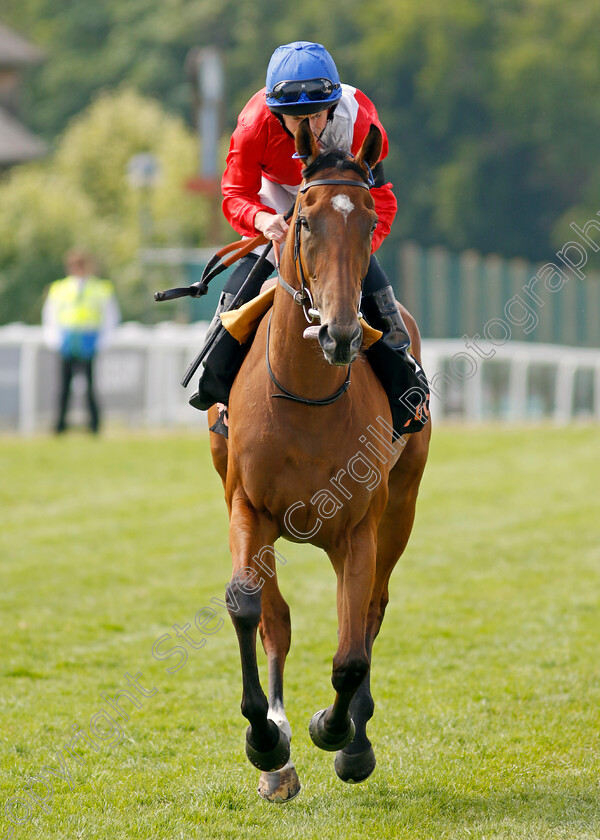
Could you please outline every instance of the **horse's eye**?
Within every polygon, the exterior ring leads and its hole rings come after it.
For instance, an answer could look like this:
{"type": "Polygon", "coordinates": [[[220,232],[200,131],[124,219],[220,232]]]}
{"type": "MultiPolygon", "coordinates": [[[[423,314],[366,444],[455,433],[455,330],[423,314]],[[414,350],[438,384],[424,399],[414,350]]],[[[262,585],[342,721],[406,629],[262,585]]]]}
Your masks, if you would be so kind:
{"type": "Polygon", "coordinates": [[[306,218],[305,217],[301,217],[300,222],[301,226],[306,230],[308,231],[310,230],[308,222],[306,218]]]}
{"type": "Polygon", "coordinates": [[[375,221],[372,226],[371,231],[371,235],[373,235],[377,227],[378,223],[378,221],[375,221]]]}

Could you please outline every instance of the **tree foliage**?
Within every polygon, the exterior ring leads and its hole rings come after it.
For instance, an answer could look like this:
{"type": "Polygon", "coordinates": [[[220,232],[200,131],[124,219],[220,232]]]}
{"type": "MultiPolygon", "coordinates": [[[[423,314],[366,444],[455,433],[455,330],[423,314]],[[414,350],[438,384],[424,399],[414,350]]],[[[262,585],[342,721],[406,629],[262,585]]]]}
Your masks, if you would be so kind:
{"type": "MultiPolygon", "coordinates": [[[[34,73],[27,88],[26,117],[31,126],[53,139],[100,89],[113,89],[124,83],[160,101],[166,109],[191,120],[191,91],[184,67],[186,55],[191,46],[217,45],[223,49],[227,72],[226,125],[229,133],[244,102],[263,82],[268,57],[276,45],[298,38],[325,42],[335,57],[343,79],[362,88],[374,100],[390,136],[391,150],[386,169],[398,196],[400,211],[391,236],[433,244],[542,259],[565,240],[570,220],[581,221],[595,214],[600,175],[597,141],[600,128],[600,52],[597,47],[600,7],[597,0],[416,0],[331,0],[326,9],[316,0],[290,6],[273,0],[127,0],[3,0],[2,18],[47,49],[48,61],[34,73]]],[[[88,197],[104,212],[117,200],[106,182],[101,196],[90,173],[88,197]]],[[[100,169],[114,159],[111,147],[97,145],[100,169]]],[[[67,162],[67,150],[60,158],[63,171],[80,164],[67,162]]],[[[91,151],[85,166],[95,169],[91,151]]]]}
{"type": "Polygon", "coordinates": [[[595,35],[600,24],[600,7],[589,0],[565,4],[555,0],[459,0],[451,4],[436,0],[424,4],[406,0],[375,0],[362,12],[365,50],[360,53],[361,72],[373,91],[394,140],[394,175],[403,196],[400,230],[426,244],[441,242],[455,248],[470,248],[544,259],[564,232],[561,216],[579,217],[589,199],[587,186],[600,170],[594,139],[600,127],[600,104],[594,90],[600,80],[600,64],[595,35]]]}
{"type": "Polygon", "coordinates": [[[135,259],[144,235],[151,238],[153,244],[194,245],[205,236],[209,213],[205,201],[184,191],[183,184],[196,165],[197,143],[193,133],[176,117],[167,114],[160,105],[127,88],[113,94],[103,93],[68,127],[57,143],[55,154],[45,163],[18,167],[0,188],[0,309],[3,323],[12,319],[36,322],[39,317],[44,287],[63,273],[63,253],[75,244],[87,247],[100,259],[101,269],[116,281],[126,316],[138,316],[147,306],[148,288],[141,291],[142,273],[135,259]],[[159,180],[154,188],[145,192],[132,186],[127,179],[127,163],[134,154],[153,153],[159,168],[159,180]],[[144,230],[144,225],[152,225],[152,231],[144,230]]]}

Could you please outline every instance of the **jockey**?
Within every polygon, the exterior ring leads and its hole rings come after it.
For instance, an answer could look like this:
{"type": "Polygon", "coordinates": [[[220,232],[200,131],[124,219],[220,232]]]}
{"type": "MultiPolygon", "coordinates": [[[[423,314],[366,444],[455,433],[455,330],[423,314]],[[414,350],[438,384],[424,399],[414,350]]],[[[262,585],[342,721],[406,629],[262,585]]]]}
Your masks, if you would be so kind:
{"type": "MultiPolygon", "coordinates": [[[[302,180],[303,163],[295,154],[295,132],[301,121],[306,118],[322,151],[339,148],[356,155],[373,122],[383,134],[382,160],[388,154],[388,140],[373,104],[359,89],[341,83],[335,63],[325,48],[317,43],[298,41],[278,47],[273,54],[267,69],[266,86],[252,97],[242,111],[232,137],[222,182],[223,210],[230,225],[243,236],[254,237],[260,232],[268,239],[282,244],[289,228],[283,216],[293,204],[302,180]]],[[[383,342],[395,351],[400,364],[414,364],[409,352],[410,338],[396,303],[394,291],[373,253],[363,283],[362,311],[369,324],[383,332],[383,342]]],[[[227,403],[231,386],[247,350],[247,345],[241,345],[224,330],[205,360],[198,390],[189,401],[195,407],[204,411],[216,402],[227,403]]],[[[391,185],[385,181],[381,159],[373,169],[374,185],[371,190],[378,218],[372,244],[374,253],[389,233],[397,208],[391,185]]],[[[241,260],[227,281],[206,337],[206,343],[221,326],[220,313],[228,309],[258,259],[263,246],[241,260]]],[[[259,273],[245,289],[239,306],[258,295],[262,285],[274,270],[274,265],[266,259],[259,273]]]]}

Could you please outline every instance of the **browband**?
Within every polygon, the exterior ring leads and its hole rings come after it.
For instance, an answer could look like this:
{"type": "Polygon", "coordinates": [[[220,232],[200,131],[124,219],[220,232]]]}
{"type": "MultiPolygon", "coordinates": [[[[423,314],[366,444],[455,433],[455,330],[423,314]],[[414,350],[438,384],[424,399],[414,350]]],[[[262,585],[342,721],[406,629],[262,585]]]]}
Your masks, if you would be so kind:
{"type": "Polygon", "coordinates": [[[370,186],[366,182],[362,181],[339,179],[321,179],[319,180],[310,181],[300,188],[299,192],[304,193],[313,186],[332,185],[357,186],[369,190],[370,186]]]}

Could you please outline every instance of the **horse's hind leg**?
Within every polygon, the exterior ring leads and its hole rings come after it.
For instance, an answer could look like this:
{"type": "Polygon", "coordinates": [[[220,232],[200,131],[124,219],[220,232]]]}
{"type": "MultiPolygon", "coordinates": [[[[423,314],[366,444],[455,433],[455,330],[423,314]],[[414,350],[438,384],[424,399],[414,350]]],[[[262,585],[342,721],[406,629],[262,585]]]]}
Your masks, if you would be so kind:
{"type": "MultiPolygon", "coordinates": [[[[355,736],[351,743],[337,752],[334,764],[335,770],[339,778],[350,783],[360,783],[370,776],[376,765],[375,755],[370,741],[366,733],[366,727],[374,712],[374,704],[370,689],[370,670],[369,670],[356,692],[350,705],[350,714],[355,726],[355,736]]],[[[372,647],[372,642],[367,637],[366,650],[370,662],[372,647]]]]}
{"type": "MultiPolygon", "coordinates": [[[[269,703],[268,718],[274,721],[291,741],[291,729],[284,710],[283,691],[283,678],[285,662],[290,647],[291,637],[291,629],[289,608],[282,596],[277,583],[274,558],[269,563],[272,576],[265,579],[262,594],[262,615],[259,629],[264,649],[268,659],[269,677],[269,703]]],[[[301,786],[291,758],[284,767],[277,771],[261,773],[258,790],[261,796],[271,802],[287,802],[299,793],[301,786]]],[[[263,563],[269,562],[265,553],[263,563]]]]}
{"type": "Polygon", "coordinates": [[[289,759],[289,741],[285,732],[268,717],[269,705],[260,683],[256,650],[256,636],[261,616],[262,589],[269,575],[261,561],[267,551],[273,552],[274,533],[272,524],[260,516],[242,496],[234,495],[230,510],[230,544],[233,562],[233,576],[227,588],[226,598],[229,612],[238,638],[241,658],[243,689],[241,709],[250,724],[246,736],[246,752],[252,764],[262,771],[274,771],[282,768],[289,759]]]}
{"type": "MultiPolygon", "coordinates": [[[[400,459],[389,475],[389,502],[379,524],[375,581],[367,621],[365,646],[370,660],[373,644],[381,626],[389,599],[388,586],[391,573],[407,544],[413,525],[418,488],[426,462],[431,429],[429,422],[422,432],[410,436],[400,459]]],[[[370,690],[370,673],[368,673],[354,696],[349,710],[356,727],[356,734],[352,742],[337,753],[335,763],[336,774],[345,782],[359,782],[365,780],[373,772],[376,763],[374,751],[366,732],[366,727],[374,712],[374,704],[370,690]]]]}
{"type": "MultiPolygon", "coordinates": [[[[226,481],[228,450],[228,440],[221,435],[213,432],[209,432],[209,437],[210,447],[213,463],[224,485],[226,481]]],[[[207,418],[209,427],[213,425],[218,417],[218,410],[216,404],[207,411],[207,418]]]]}

